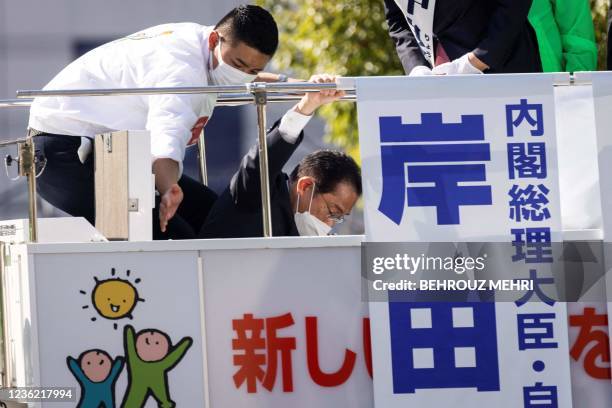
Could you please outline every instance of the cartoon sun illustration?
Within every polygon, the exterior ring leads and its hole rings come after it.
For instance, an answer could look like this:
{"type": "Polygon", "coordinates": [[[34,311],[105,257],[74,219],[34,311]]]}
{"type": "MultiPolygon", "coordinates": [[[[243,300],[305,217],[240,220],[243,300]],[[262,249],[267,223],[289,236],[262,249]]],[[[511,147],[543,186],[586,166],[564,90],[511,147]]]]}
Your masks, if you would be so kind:
{"type": "MultiPolygon", "coordinates": [[[[144,299],[140,298],[135,285],[141,282],[140,278],[135,279],[133,283],[129,280],[130,276],[130,270],[126,270],[126,280],[115,276],[117,271],[113,267],[111,270],[111,278],[102,280],[94,276],[95,285],[91,293],[91,297],[92,305],[100,316],[110,320],[117,320],[125,318],[133,319],[132,313],[138,302],[144,302],[144,299]]],[[[80,294],[87,295],[86,291],[80,289],[80,294]]],[[[82,309],[89,309],[90,305],[84,305],[82,309]]],[[[95,322],[97,319],[95,316],[90,319],[95,322]]],[[[119,326],[114,322],[114,330],[119,326]]]]}

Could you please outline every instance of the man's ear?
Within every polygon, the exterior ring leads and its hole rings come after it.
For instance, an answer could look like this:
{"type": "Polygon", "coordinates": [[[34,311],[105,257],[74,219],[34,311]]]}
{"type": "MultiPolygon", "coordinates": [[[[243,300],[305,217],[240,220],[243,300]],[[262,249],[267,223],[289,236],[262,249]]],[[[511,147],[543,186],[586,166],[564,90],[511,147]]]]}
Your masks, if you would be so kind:
{"type": "Polygon", "coordinates": [[[209,50],[211,51],[214,49],[218,42],[220,38],[220,37],[218,32],[213,30],[209,36],[208,41],[209,50]]]}
{"type": "Polygon", "coordinates": [[[305,191],[309,189],[314,187],[314,179],[309,176],[305,176],[298,179],[296,187],[297,193],[301,194],[305,191]]]}

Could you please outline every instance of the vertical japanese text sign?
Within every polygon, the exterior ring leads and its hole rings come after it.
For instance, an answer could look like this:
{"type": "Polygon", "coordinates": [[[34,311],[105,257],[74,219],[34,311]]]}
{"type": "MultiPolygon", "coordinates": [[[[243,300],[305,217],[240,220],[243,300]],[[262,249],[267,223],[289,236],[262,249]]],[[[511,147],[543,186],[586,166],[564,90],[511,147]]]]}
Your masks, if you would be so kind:
{"type": "Polygon", "coordinates": [[[565,307],[545,297],[539,287],[553,282],[546,275],[552,261],[552,242],[559,240],[561,230],[554,112],[553,79],[551,75],[500,75],[411,78],[358,78],[357,83],[360,140],[363,168],[366,233],[367,241],[402,242],[408,241],[451,242],[511,242],[516,250],[512,257],[517,275],[506,278],[526,278],[534,281],[534,290],[515,303],[422,303],[408,302],[370,303],[375,399],[376,406],[438,406],[453,400],[460,407],[496,405],[502,407],[571,407],[571,396],[565,307]]]}

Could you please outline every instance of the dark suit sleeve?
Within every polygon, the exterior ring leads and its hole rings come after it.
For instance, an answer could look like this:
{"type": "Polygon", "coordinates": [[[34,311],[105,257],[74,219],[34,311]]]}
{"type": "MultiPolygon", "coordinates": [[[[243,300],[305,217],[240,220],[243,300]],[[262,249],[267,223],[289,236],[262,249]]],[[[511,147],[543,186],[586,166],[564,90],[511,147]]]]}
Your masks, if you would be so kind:
{"type": "Polygon", "coordinates": [[[423,55],[403,13],[397,5],[394,0],[384,0],[385,11],[385,15],[387,22],[390,36],[393,40],[399,57],[403,66],[404,70],[408,76],[414,67],[422,65],[432,67],[423,55]]]}
{"type": "MultiPolygon", "coordinates": [[[[259,167],[259,142],[249,150],[249,151],[243,158],[239,168],[232,178],[230,184],[230,191],[233,201],[237,206],[241,206],[245,205],[250,206],[261,204],[261,189],[259,167]]],[[[269,179],[271,184],[281,172],[283,168],[303,139],[303,131],[300,135],[297,141],[293,144],[285,141],[282,137],[278,129],[280,121],[267,133],[268,161],[269,179]]]]}
{"type": "Polygon", "coordinates": [[[504,62],[514,46],[518,37],[528,23],[527,17],[533,0],[494,0],[496,5],[490,19],[485,36],[480,42],[474,51],[475,56],[492,68],[497,68],[504,62]]]}

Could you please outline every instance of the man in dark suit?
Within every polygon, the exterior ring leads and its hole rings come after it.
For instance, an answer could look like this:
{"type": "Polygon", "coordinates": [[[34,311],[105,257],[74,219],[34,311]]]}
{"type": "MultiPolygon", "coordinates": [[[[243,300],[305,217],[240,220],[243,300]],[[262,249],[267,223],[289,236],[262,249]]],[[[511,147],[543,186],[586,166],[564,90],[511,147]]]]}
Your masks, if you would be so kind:
{"type": "MultiPolygon", "coordinates": [[[[350,212],[362,191],[360,169],[353,159],[341,152],[322,150],[307,155],[296,167],[289,176],[281,171],[305,136],[302,130],[316,109],[320,106],[343,97],[343,91],[326,90],[315,93],[309,93],[272,128],[267,135],[272,231],[272,236],[327,235],[334,225],[341,222],[350,212]]],[[[258,145],[255,145],[245,156],[227,188],[220,196],[211,210],[200,233],[200,238],[219,238],[262,237],[263,233],[258,145]]],[[[313,76],[309,81],[319,83],[336,81],[332,75],[313,76]]]]}
{"type": "MultiPolygon", "coordinates": [[[[542,72],[536,35],[527,18],[532,0],[437,0],[431,17],[433,21],[433,42],[431,46],[434,58],[426,58],[421,47],[424,41],[417,41],[413,32],[415,21],[412,21],[412,29],[407,20],[408,9],[413,10],[421,4],[426,8],[427,0],[418,3],[408,0],[408,7],[403,11],[394,0],[384,0],[386,17],[389,28],[389,33],[395,44],[397,52],[406,73],[410,75],[426,75],[431,73],[438,74],[491,73],[511,73],[542,72]]],[[[421,39],[426,33],[417,31],[421,39]]]]}

